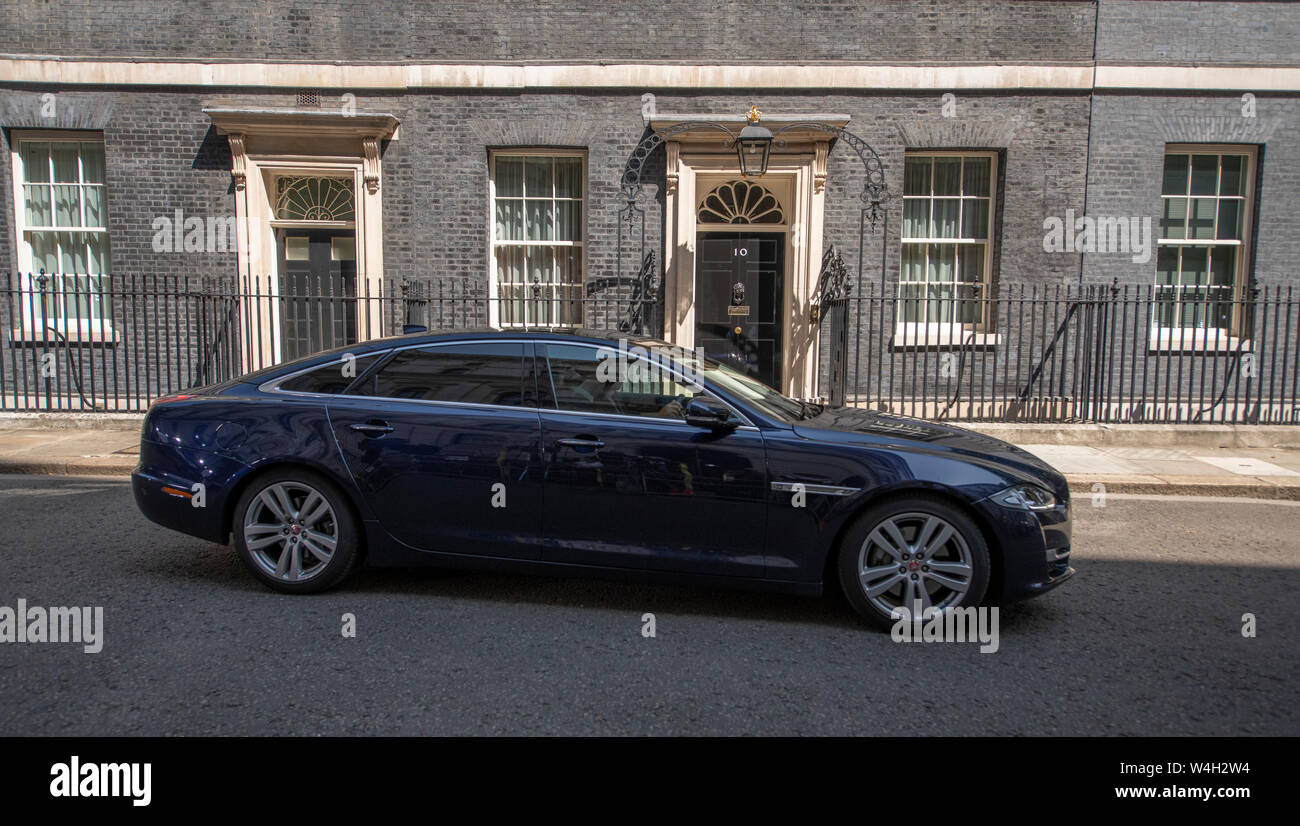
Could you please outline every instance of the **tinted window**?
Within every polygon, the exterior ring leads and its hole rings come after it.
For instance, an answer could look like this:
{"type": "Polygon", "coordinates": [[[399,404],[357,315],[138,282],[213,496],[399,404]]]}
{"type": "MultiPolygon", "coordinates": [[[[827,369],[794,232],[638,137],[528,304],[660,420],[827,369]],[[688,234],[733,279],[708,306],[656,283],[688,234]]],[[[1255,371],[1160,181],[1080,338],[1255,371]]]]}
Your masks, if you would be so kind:
{"type": "Polygon", "coordinates": [[[685,419],[684,403],[696,395],[709,396],[703,389],[681,381],[654,362],[640,362],[633,358],[621,357],[617,347],[599,348],[571,345],[545,345],[557,408],[567,410],[678,419],[685,419]]]}
{"type": "Polygon", "coordinates": [[[525,378],[531,376],[524,368],[523,343],[465,343],[399,351],[377,371],[353,390],[353,394],[419,400],[519,406],[525,403],[525,378]]]}
{"type": "Polygon", "coordinates": [[[332,394],[342,393],[357,377],[362,375],[368,367],[375,363],[380,354],[371,354],[350,359],[346,358],[340,362],[334,362],[292,378],[279,384],[279,389],[301,392],[332,394]]]}

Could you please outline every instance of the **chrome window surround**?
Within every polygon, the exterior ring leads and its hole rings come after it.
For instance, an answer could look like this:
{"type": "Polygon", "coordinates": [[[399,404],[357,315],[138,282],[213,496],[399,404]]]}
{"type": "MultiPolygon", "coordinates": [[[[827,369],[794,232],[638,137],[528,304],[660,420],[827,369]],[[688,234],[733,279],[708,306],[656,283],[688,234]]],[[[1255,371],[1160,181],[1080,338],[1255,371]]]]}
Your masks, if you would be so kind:
{"type": "MultiPolygon", "coordinates": [[[[546,408],[533,405],[507,405],[415,399],[399,399],[394,397],[319,393],[281,389],[278,385],[295,377],[344,361],[341,357],[337,360],[313,365],[266,381],[258,385],[259,391],[321,400],[336,399],[374,400],[420,404],[489,409],[535,411],[541,413],[552,413],[668,423],[694,427],[683,420],[658,417],[568,410],[557,407],[546,408]]],[[[512,343],[531,343],[534,347],[543,346],[548,342],[526,339],[510,338],[506,339],[477,339],[470,341],[451,341],[416,344],[369,352],[364,355],[378,355],[382,358],[400,351],[467,344],[512,343]]],[[[706,393],[732,411],[743,422],[736,430],[755,431],[759,430],[740,410],[705,387],[706,393]]],[[[587,342],[563,342],[568,346],[581,346],[596,350],[609,348],[587,342]]],[[[669,365],[665,365],[665,370],[683,381],[690,381],[669,365]]],[[[546,356],[534,353],[534,358],[546,360],[546,356]]],[[[547,363],[547,381],[551,377],[547,363]]]]}

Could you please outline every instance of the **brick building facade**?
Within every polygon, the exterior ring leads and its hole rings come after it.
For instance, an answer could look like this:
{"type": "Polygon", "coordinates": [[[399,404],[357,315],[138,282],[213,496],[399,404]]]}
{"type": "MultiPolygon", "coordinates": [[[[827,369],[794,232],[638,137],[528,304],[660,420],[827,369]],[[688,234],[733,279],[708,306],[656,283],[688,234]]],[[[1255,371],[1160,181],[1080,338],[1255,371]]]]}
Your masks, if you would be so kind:
{"type": "MultiPolygon", "coordinates": [[[[14,271],[11,294],[34,290],[32,275],[99,272],[151,278],[264,278],[271,293],[307,284],[340,286],[342,293],[480,296],[477,309],[456,323],[590,325],[604,309],[581,299],[653,297],[647,332],[689,346],[719,338],[702,316],[725,309],[733,282],[777,299],[754,305],[751,357],[775,386],[797,397],[823,397],[832,375],[830,332],[812,324],[824,254],[834,246],[849,267],[858,301],[845,340],[886,354],[850,364],[851,402],[880,403],[869,388],[887,375],[910,387],[942,376],[944,348],[977,347],[1018,377],[1051,348],[1048,337],[1022,354],[1007,345],[1010,318],[977,303],[1036,290],[1119,285],[1156,292],[1132,342],[1153,351],[1189,334],[1224,373],[1254,327],[1239,303],[1256,287],[1293,285],[1289,263],[1300,242],[1288,204],[1300,195],[1300,6],[1263,2],[731,2],[340,3],[17,2],[0,11],[0,175],[13,182],[13,198],[0,199],[0,268],[14,271]],[[746,181],[718,131],[683,131],[649,158],[644,174],[646,221],[619,234],[623,171],[640,142],[653,132],[704,119],[738,131],[755,105],[770,128],[810,120],[861,137],[879,156],[889,193],[876,226],[862,229],[864,162],[836,133],[794,128],[773,149],[769,174],[746,181]],[[1118,250],[1050,241],[1051,220],[1105,219],[1118,250]],[[767,196],[777,205],[761,219],[730,199],[767,196]],[[654,254],[652,292],[635,282],[645,251],[654,254]],[[759,268],[719,258],[727,247],[761,258],[759,268]],[[917,352],[921,377],[905,378],[898,356],[917,352]],[[511,309],[516,296],[542,297],[531,309],[511,309]]],[[[281,309],[242,322],[240,347],[277,359],[394,328],[352,309],[313,326],[281,309]]],[[[72,343],[126,351],[120,330],[96,342],[108,302],[8,311],[8,347],[32,358],[34,330],[53,312],[72,343]]],[[[6,392],[15,393],[19,361],[7,354],[6,392]]]]}

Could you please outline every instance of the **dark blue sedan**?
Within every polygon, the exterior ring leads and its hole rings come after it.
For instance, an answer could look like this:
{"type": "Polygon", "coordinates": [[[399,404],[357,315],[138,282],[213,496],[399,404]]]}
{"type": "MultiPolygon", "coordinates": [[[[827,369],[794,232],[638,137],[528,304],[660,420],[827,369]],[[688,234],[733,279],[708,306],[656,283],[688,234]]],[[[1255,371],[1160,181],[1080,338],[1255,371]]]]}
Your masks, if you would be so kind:
{"type": "Polygon", "coordinates": [[[832,408],[788,399],[740,372],[655,340],[614,340],[600,336],[485,331],[419,335],[365,342],[156,401],[146,417],[132,488],[144,515],[169,528],[223,544],[231,537],[251,574],[278,591],[316,593],[342,582],[362,561],[391,567],[417,564],[677,579],[817,595],[838,580],[852,606],[870,621],[888,625],[897,609],[961,607],[1038,595],[1070,578],[1070,510],[1066,479],[1020,448],[959,428],[854,408],[832,408]]]}

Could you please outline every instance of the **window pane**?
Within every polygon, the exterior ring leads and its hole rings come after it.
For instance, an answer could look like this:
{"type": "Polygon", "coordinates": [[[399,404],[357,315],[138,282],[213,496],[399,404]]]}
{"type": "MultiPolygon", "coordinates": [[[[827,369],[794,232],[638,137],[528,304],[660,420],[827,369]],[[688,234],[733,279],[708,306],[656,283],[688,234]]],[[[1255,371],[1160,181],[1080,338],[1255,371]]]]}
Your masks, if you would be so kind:
{"type": "Polygon", "coordinates": [[[904,195],[930,195],[931,159],[927,157],[909,157],[905,159],[904,195]]]}
{"type": "Polygon", "coordinates": [[[936,157],[934,161],[934,195],[960,195],[961,173],[962,159],[958,157],[936,157]]]}
{"type": "Polygon", "coordinates": [[[341,394],[348,386],[377,360],[378,354],[359,356],[351,361],[339,362],[315,369],[280,384],[280,389],[302,392],[330,394],[341,394]]]}
{"type": "Polygon", "coordinates": [[[988,236],[988,215],[989,201],[985,199],[963,199],[963,209],[961,238],[986,240],[988,236]]]}
{"type": "Polygon", "coordinates": [[[1181,239],[1186,237],[1186,225],[1188,198],[1163,198],[1163,213],[1160,223],[1160,238],[1165,239],[1181,239]]]}
{"type": "Polygon", "coordinates": [[[79,183],[78,154],[78,144],[60,141],[51,143],[51,151],[53,162],[54,182],[79,183]]]}
{"type": "Polygon", "coordinates": [[[518,406],[524,402],[523,345],[514,343],[485,343],[452,345],[399,352],[381,368],[372,381],[367,381],[371,392],[362,394],[405,399],[518,406]]]}
{"type": "Polygon", "coordinates": [[[927,280],[932,283],[937,282],[951,282],[955,280],[955,270],[956,246],[951,244],[936,244],[930,246],[929,263],[929,268],[927,280]]]}
{"type": "Polygon", "coordinates": [[[52,232],[29,233],[32,256],[32,272],[39,272],[43,270],[47,272],[58,272],[57,234],[52,232]]]}
{"type": "Polygon", "coordinates": [[[924,280],[925,257],[925,244],[904,244],[903,249],[903,260],[901,278],[902,282],[918,282],[924,280]]]}
{"type": "Polygon", "coordinates": [[[930,199],[912,198],[904,200],[904,221],[903,236],[911,238],[928,238],[927,229],[929,215],[930,199]]]}
{"type": "MultiPolygon", "coordinates": [[[[1230,286],[1234,283],[1236,265],[1237,247],[1216,247],[1210,251],[1210,283],[1218,287],[1230,286]]],[[[1217,290],[1215,294],[1221,296],[1222,290],[1217,290]]]]}
{"type": "Polygon", "coordinates": [[[507,197],[523,197],[523,157],[498,156],[496,160],[495,190],[498,196],[507,197]]]}
{"type": "Polygon", "coordinates": [[[526,228],[527,240],[554,240],[554,202],[548,200],[544,201],[530,199],[525,202],[527,215],[526,228]]]}
{"type": "Polygon", "coordinates": [[[44,184],[24,186],[25,193],[26,215],[25,221],[28,226],[51,226],[51,211],[49,186],[44,184]]]}
{"type": "Polygon", "coordinates": [[[580,198],[582,194],[582,183],[581,176],[582,162],[580,158],[556,158],[556,197],[565,198],[580,198]]]}
{"type": "Polygon", "coordinates": [[[549,198],[554,196],[552,178],[553,160],[549,158],[527,157],[525,161],[525,196],[534,198],[541,197],[549,198]]]}
{"type": "Polygon", "coordinates": [[[527,280],[530,284],[534,283],[551,284],[554,280],[553,257],[552,247],[542,246],[531,246],[526,248],[527,280]]]}
{"type": "Polygon", "coordinates": [[[556,221],[555,236],[556,240],[570,241],[577,242],[582,240],[582,201],[561,201],[556,203],[556,221]]]}
{"type": "Polygon", "coordinates": [[[960,247],[960,257],[961,261],[960,274],[960,280],[969,283],[979,283],[983,281],[984,267],[984,245],[967,244],[960,247]]]}
{"type": "Polygon", "coordinates": [[[1188,179],[1188,172],[1190,160],[1189,154],[1173,154],[1165,156],[1162,189],[1162,195],[1187,195],[1188,179]]]}
{"type": "Polygon", "coordinates": [[[1156,282],[1157,286],[1176,285],[1178,280],[1178,259],[1179,247],[1164,246],[1159,248],[1157,264],[1157,275],[1156,282]]]}
{"type": "Polygon", "coordinates": [[[922,282],[913,283],[905,283],[900,285],[900,297],[902,301],[900,317],[903,322],[923,322],[923,304],[921,300],[924,294],[925,288],[922,282]]]}
{"type": "Polygon", "coordinates": [[[82,143],[80,146],[82,158],[82,167],[83,181],[87,183],[105,183],[105,172],[104,147],[102,143],[82,143]]]}
{"type": "Polygon", "coordinates": [[[570,345],[545,345],[558,408],[566,410],[640,416],[682,420],[685,416],[685,403],[698,394],[694,390],[678,383],[658,362],[625,359],[620,366],[619,353],[613,348],[593,348],[570,345]]]}
{"type": "Polygon", "coordinates": [[[1220,195],[1227,196],[1240,196],[1245,194],[1245,177],[1243,173],[1246,168],[1245,156],[1235,155],[1224,155],[1222,159],[1222,171],[1220,185],[1220,195]]]}
{"type": "Polygon", "coordinates": [[[58,237],[60,246],[60,253],[61,273],[86,273],[86,253],[83,234],[77,233],[60,233],[58,237]]]}
{"type": "Polygon", "coordinates": [[[1240,209],[1243,202],[1233,199],[1219,200],[1219,208],[1217,232],[1217,238],[1221,240],[1241,240],[1241,218],[1240,209]]]}
{"type": "Polygon", "coordinates": [[[24,173],[24,181],[29,182],[49,182],[49,144],[42,142],[24,142],[20,144],[24,173]]]}
{"type": "Polygon", "coordinates": [[[1208,249],[1203,247],[1183,247],[1182,252],[1182,261],[1180,282],[1183,286],[1194,285],[1202,285],[1207,283],[1207,277],[1208,249]]]}
{"type": "Polygon", "coordinates": [[[990,194],[991,159],[986,157],[971,157],[965,159],[964,184],[963,194],[967,195],[986,196],[990,194]]]}
{"type": "Polygon", "coordinates": [[[939,238],[958,238],[958,221],[960,212],[961,200],[956,198],[948,199],[935,198],[933,204],[933,225],[930,237],[939,238]]]}
{"type": "Polygon", "coordinates": [[[495,205],[496,221],[496,239],[501,240],[523,240],[523,200],[498,198],[495,205]]]}
{"type": "Polygon", "coordinates": [[[1218,156],[1212,155],[1192,155],[1191,195],[1213,195],[1217,194],[1218,172],[1218,156]]]}
{"type": "Polygon", "coordinates": [[[55,185],[54,190],[55,212],[55,226],[70,227],[81,226],[81,213],[79,197],[79,187],[55,185]]]}
{"type": "Polygon", "coordinates": [[[107,233],[87,233],[86,236],[88,249],[87,272],[94,274],[108,275],[111,271],[109,249],[109,242],[107,233]]]}
{"type": "Polygon", "coordinates": [[[1193,199],[1193,211],[1189,221],[1189,237],[1195,239],[1213,239],[1216,200],[1211,198],[1193,199]]]}
{"type": "Polygon", "coordinates": [[[102,204],[105,188],[96,186],[82,187],[82,194],[85,199],[86,227],[106,227],[106,220],[102,204]]]}
{"type": "Polygon", "coordinates": [[[525,247],[519,246],[501,246],[496,249],[497,277],[498,284],[518,284],[524,282],[524,259],[525,247]]]}

